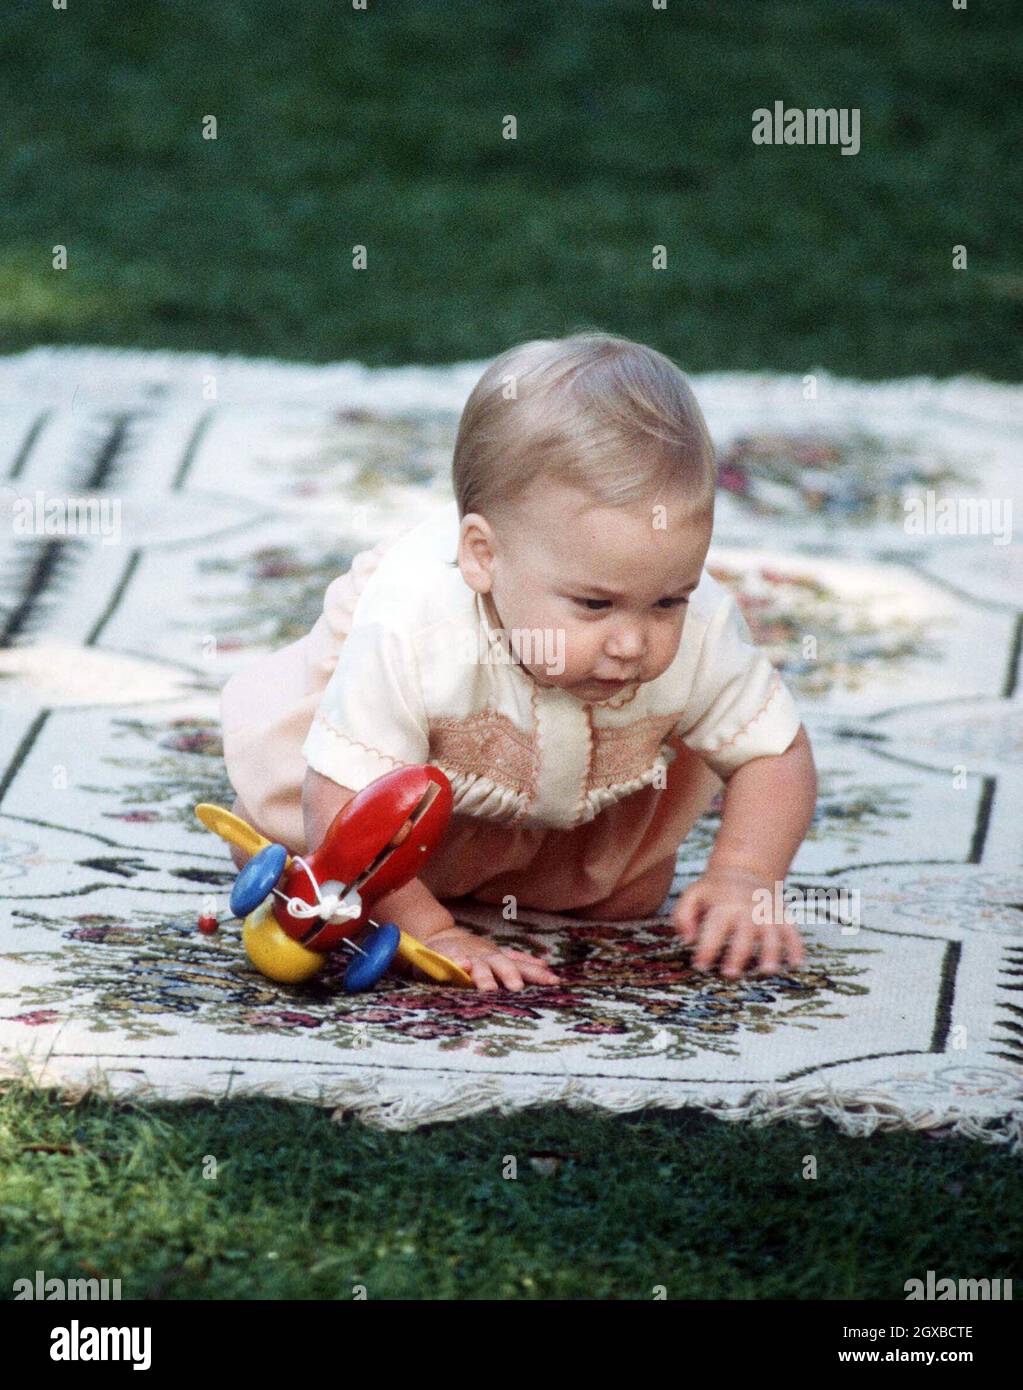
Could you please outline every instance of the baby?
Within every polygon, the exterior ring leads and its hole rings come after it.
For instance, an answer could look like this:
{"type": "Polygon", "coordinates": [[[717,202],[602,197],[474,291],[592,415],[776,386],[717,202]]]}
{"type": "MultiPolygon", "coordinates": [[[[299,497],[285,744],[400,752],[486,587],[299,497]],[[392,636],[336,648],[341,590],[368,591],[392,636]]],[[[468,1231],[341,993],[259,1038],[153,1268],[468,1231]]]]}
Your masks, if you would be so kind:
{"type": "Polygon", "coordinates": [[[507,920],[522,906],[614,921],[654,916],[670,892],[679,845],[725,783],[720,829],[703,874],[680,896],[672,920],[698,968],[737,977],[753,960],[762,975],[801,965],[804,951],[796,927],[769,912],[814,813],[816,778],[811,749],[791,694],[751,636],[732,595],[703,569],[712,535],[716,460],[706,424],[684,374],[657,351],[610,334],[583,333],[516,346],[493,361],[468,397],[452,459],[455,502],[389,544],[361,554],[327,590],[323,614],[307,637],[241,668],[225,685],[222,702],[225,759],[240,816],[296,853],[317,846],[338,810],[370,781],[397,766],[431,762],[451,780],[455,808],[446,834],[415,880],[373,904],[374,920],[391,921],[464,967],[480,991],[558,981],[544,961],[457,926],[448,902],[466,895],[500,906],[507,920]]]}

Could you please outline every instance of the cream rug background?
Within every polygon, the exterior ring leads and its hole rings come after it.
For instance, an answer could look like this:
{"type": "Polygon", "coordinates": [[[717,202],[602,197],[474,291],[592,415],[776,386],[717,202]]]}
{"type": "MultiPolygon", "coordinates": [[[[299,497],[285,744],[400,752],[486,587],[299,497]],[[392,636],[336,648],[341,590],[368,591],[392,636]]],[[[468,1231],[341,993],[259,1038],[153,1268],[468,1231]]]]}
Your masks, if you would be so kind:
{"type": "MultiPolygon", "coordinates": [[[[752,627],[797,692],[815,748],[823,789],[817,818],[788,883],[859,894],[859,929],[843,907],[806,929],[806,969],[765,981],[694,975],[664,916],[642,923],[584,923],[523,911],[518,932],[552,949],[560,986],[489,996],[388,980],[372,994],[346,998],[334,975],[304,987],[275,986],[250,970],[226,904],[234,872],[221,846],[193,820],[196,801],[231,801],[220,758],[216,693],[239,661],[298,636],[316,619],[324,587],[362,547],[404,528],[445,497],[457,412],[483,366],[370,371],[355,364],[311,367],[189,355],[41,349],[0,360],[0,561],[0,1036],[4,1072],[70,1088],[175,1098],[260,1092],[314,1101],[388,1129],[553,1101],[622,1111],[646,1105],[699,1105],[729,1120],[829,1119],[849,1134],[906,1127],[1023,1147],[1023,714],[1019,684],[1023,599],[1021,547],[986,534],[906,534],[906,496],[1016,502],[1023,390],[967,379],[857,385],[815,371],[815,400],[802,377],[715,375],[693,378],[723,460],[721,501],[711,569],[735,588],[752,627]],[[121,504],[98,535],[18,531],[18,498],[40,505],[69,496],[121,504]],[[212,939],[195,932],[195,916],[212,901],[223,925],[212,939]]],[[[713,810],[681,849],[675,891],[699,872],[714,834],[713,810]]],[[[487,907],[468,906],[462,919],[507,932],[487,907]]]]}

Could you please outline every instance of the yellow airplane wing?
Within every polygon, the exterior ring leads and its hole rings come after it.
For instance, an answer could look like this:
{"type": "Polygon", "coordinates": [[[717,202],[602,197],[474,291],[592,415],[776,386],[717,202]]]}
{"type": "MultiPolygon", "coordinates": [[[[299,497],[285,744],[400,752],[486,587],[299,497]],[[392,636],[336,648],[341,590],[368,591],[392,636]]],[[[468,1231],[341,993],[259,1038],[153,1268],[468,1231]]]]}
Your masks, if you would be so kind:
{"type": "Polygon", "coordinates": [[[472,987],[473,982],[470,976],[460,967],[446,957],[430,949],[406,932],[402,931],[397,954],[404,960],[416,966],[432,979],[438,982],[472,987]]]}
{"type": "Polygon", "coordinates": [[[200,803],[195,808],[195,814],[202,824],[228,842],[237,846],[253,856],[271,843],[244,820],[225,808],[209,803],[200,803]]]}

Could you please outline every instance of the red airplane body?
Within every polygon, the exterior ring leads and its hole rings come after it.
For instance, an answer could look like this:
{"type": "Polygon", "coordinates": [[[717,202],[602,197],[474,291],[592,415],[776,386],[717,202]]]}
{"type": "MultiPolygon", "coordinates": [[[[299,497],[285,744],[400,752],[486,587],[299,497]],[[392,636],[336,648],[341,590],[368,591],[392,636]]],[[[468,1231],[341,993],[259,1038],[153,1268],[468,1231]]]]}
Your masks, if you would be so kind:
{"type": "MultiPolygon", "coordinates": [[[[360,931],[369,921],[373,902],[414,878],[444,835],[452,810],[452,794],[449,780],[439,768],[429,765],[402,767],[375,780],[348,802],[333,820],[317,850],[305,858],[322,891],[342,893],[353,888],[359,893],[363,909],[359,918],[333,923],[294,916],[283,898],[275,894],[273,911],[283,930],[311,950],[324,953],[360,931]]],[[[288,898],[298,898],[310,905],[318,900],[307,871],[294,858],[277,887],[288,898]]]]}

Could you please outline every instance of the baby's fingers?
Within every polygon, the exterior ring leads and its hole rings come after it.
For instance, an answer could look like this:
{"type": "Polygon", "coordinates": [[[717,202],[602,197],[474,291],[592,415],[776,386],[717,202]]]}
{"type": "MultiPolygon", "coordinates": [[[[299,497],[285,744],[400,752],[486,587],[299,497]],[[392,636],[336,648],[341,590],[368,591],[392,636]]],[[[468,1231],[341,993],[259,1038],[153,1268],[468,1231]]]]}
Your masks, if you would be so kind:
{"type": "Polygon", "coordinates": [[[523,978],[529,982],[540,984],[556,984],[560,981],[557,974],[541,962],[534,960],[527,962],[520,962],[520,968],[523,978]]]}
{"type": "Polygon", "coordinates": [[[782,952],[786,955],[791,968],[797,968],[803,963],[804,951],[801,937],[795,926],[788,924],[779,924],[776,930],[765,942],[761,949],[758,973],[766,975],[780,973],[782,952]]]}
{"type": "Polygon", "coordinates": [[[516,991],[520,990],[525,986],[518,965],[500,952],[488,958],[488,964],[499,983],[508,989],[516,991]]]}
{"type": "Polygon", "coordinates": [[[513,948],[502,948],[502,952],[518,964],[524,977],[536,982],[549,983],[557,982],[557,976],[545,961],[527,952],[520,951],[513,948]]]}
{"type": "Polygon", "coordinates": [[[762,976],[774,975],[780,972],[783,942],[784,940],[780,926],[772,925],[763,926],[759,949],[759,959],[753,973],[762,976]]]}
{"type": "Polygon", "coordinates": [[[707,898],[700,884],[694,884],[684,892],[676,905],[673,916],[678,933],[686,944],[692,944],[698,933],[700,920],[707,906],[707,898]]]}
{"type": "Polygon", "coordinates": [[[771,976],[780,972],[781,966],[782,943],[779,931],[771,927],[764,927],[762,931],[762,935],[759,946],[759,954],[757,963],[751,972],[758,976],[771,976]]]}
{"type": "Polygon", "coordinates": [[[740,923],[732,938],[721,968],[721,974],[728,978],[735,978],[742,974],[743,969],[753,953],[756,940],[756,929],[751,922],[740,923]]]}
{"type": "Polygon", "coordinates": [[[698,970],[709,970],[717,958],[723,945],[731,933],[736,920],[736,913],[725,909],[711,909],[704,919],[702,933],[693,961],[694,968],[698,970]]]}
{"type": "Polygon", "coordinates": [[[500,988],[488,963],[479,959],[473,959],[466,962],[464,967],[470,975],[476,988],[482,991],[493,991],[500,988]]]}

